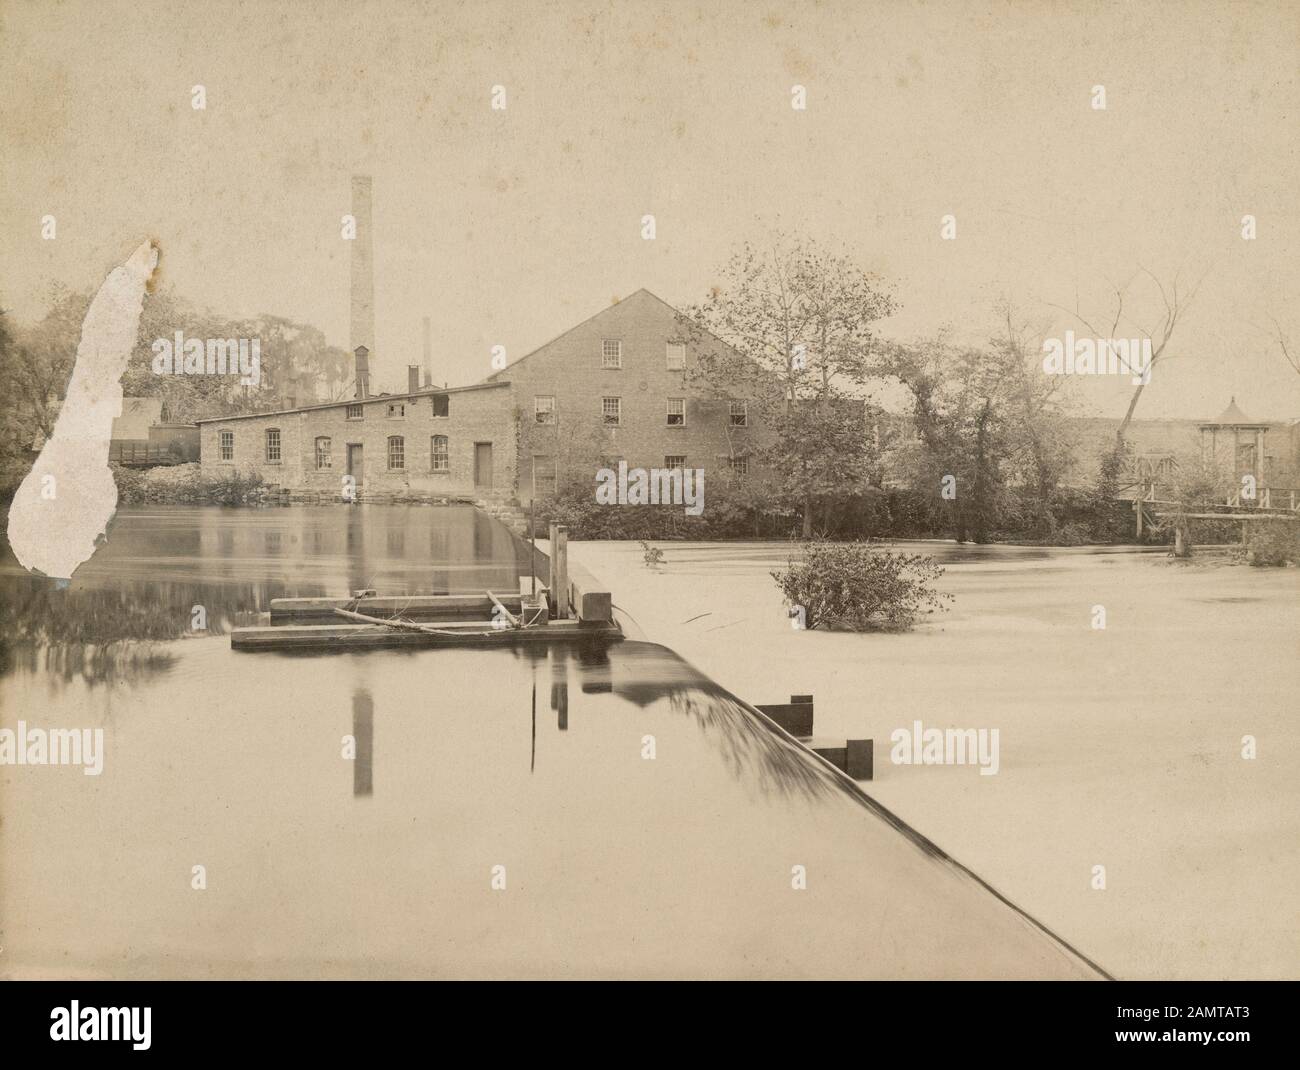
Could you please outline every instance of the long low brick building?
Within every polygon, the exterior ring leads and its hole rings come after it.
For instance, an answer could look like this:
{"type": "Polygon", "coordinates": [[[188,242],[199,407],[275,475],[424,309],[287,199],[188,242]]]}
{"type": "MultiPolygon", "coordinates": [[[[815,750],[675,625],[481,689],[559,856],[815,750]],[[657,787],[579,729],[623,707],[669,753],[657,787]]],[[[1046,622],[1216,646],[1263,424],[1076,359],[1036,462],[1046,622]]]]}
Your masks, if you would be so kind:
{"type": "Polygon", "coordinates": [[[260,414],[201,420],[201,465],[204,476],[259,474],[268,484],[337,497],[382,495],[403,496],[513,496],[515,484],[516,413],[509,382],[446,389],[428,389],[260,414]]]}
{"type": "Polygon", "coordinates": [[[643,289],[587,320],[479,384],[451,389],[417,388],[414,367],[408,393],[369,395],[369,351],[358,346],[355,398],[261,414],[200,420],[203,475],[258,474],[268,483],[293,490],[342,496],[350,481],[357,495],[492,497],[520,500],[546,496],[567,479],[594,480],[597,468],[625,460],[630,468],[704,468],[707,478],[748,478],[752,449],[763,433],[748,402],[704,393],[689,378],[699,355],[676,310],[643,289]]]}

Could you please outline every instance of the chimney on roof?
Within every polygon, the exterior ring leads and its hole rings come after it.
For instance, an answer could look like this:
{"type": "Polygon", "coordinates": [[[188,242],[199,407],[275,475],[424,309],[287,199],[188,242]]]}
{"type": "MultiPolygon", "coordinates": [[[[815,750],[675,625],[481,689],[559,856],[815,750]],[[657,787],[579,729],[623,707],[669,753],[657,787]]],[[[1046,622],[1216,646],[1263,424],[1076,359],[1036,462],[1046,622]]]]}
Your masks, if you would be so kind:
{"type": "Polygon", "coordinates": [[[350,348],[355,354],[359,347],[364,347],[367,353],[373,352],[375,346],[372,211],[372,179],[365,175],[353,175],[351,182],[352,212],[356,227],[356,237],[351,241],[350,348]]]}
{"type": "Polygon", "coordinates": [[[420,369],[418,365],[408,365],[408,393],[416,393],[420,388],[420,369]]]}
{"type": "Polygon", "coordinates": [[[431,321],[426,315],[423,319],[423,371],[424,384],[427,388],[432,385],[432,376],[431,372],[432,362],[431,321]]]}
{"type": "Polygon", "coordinates": [[[369,363],[368,359],[369,351],[365,345],[358,345],[355,350],[356,386],[354,397],[359,400],[363,400],[369,397],[369,363]]]}

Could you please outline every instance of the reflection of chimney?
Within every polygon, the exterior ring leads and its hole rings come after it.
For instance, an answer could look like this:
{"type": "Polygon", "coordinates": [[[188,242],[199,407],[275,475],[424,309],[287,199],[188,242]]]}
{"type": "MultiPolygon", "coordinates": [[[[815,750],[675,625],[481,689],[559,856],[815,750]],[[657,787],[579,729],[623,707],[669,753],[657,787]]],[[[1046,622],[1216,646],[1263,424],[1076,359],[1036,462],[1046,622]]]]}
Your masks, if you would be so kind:
{"type": "Polygon", "coordinates": [[[355,399],[365,399],[369,397],[369,364],[368,357],[369,351],[366,346],[360,345],[355,348],[356,380],[355,399]]]}
{"type": "Polygon", "coordinates": [[[423,317],[423,355],[424,385],[427,387],[432,385],[432,376],[431,372],[432,362],[431,321],[429,317],[423,317]]]}
{"type": "Polygon", "coordinates": [[[374,328],[374,289],[372,223],[372,185],[370,176],[354,175],[351,182],[352,210],[356,225],[356,237],[352,240],[351,261],[350,349],[354,352],[363,345],[368,352],[373,352],[375,345],[374,328]]]}
{"type": "Polygon", "coordinates": [[[420,369],[418,365],[408,365],[408,392],[412,393],[417,392],[420,388],[420,369]]]}

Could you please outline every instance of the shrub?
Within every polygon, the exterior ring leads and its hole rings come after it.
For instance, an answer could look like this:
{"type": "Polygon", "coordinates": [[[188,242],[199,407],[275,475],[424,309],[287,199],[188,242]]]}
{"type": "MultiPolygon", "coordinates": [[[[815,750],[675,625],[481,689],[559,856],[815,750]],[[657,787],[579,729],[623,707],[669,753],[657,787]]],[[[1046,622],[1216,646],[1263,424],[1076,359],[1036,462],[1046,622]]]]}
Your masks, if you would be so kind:
{"type": "Polygon", "coordinates": [[[228,506],[258,504],[263,498],[263,478],[258,474],[243,475],[234,472],[204,479],[197,463],[137,470],[111,463],[110,468],[119,491],[119,504],[129,505],[147,502],[174,504],[212,504],[228,506]]]}
{"type": "Polygon", "coordinates": [[[567,525],[570,538],[578,540],[636,540],[744,538],[778,535],[785,537],[797,523],[797,518],[762,509],[762,493],[744,484],[735,484],[724,478],[706,483],[704,512],[698,516],[687,515],[681,505],[602,505],[595,502],[594,487],[577,483],[564,487],[554,496],[537,500],[535,517],[539,532],[551,522],[567,525]]]}
{"type": "Polygon", "coordinates": [[[1246,557],[1250,565],[1257,567],[1279,567],[1300,564],[1300,525],[1293,522],[1279,521],[1266,524],[1250,536],[1246,549],[1246,557]]]}
{"type": "Polygon", "coordinates": [[[920,615],[927,615],[945,607],[952,596],[932,590],[930,584],[945,572],[929,555],[894,553],[866,543],[836,543],[818,539],[805,543],[801,560],[790,559],[787,570],[771,572],[790,607],[802,607],[805,627],[860,631],[909,629],[920,615]]]}

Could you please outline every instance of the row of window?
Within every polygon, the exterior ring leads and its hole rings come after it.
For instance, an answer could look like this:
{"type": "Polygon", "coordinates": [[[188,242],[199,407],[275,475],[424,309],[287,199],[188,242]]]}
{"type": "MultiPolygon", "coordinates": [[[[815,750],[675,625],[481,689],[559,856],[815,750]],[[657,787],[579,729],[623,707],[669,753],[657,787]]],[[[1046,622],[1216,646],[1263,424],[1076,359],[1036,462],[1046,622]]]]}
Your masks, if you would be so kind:
{"type": "MultiPolygon", "coordinates": [[[[386,407],[386,417],[392,419],[405,419],[408,405],[415,411],[416,405],[416,399],[407,399],[403,401],[388,403],[386,407]]],[[[432,415],[437,418],[449,417],[449,396],[445,394],[434,394],[432,398],[432,415]]],[[[365,415],[365,404],[354,403],[347,405],[345,414],[347,420],[363,420],[365,415]]]]}
{"type": "MultiPolygon", "coordinates": [[[[555,396],[551,395],[535,395],[535,419],[538,424],[550,425],[556,422],[555,396]]],[[[669,396],[666,400],[666,426],[686,426],[686,398],[669,396]]],[[[604,425],[621,426],[621,397],[602,397],[601,402],[601,413],[604,425]]],[[[729,404],[729,424],[733,427],[747,427],[747,402],[743,400],[731,400],[729,404]]]]}
{"type": "MultiPolygon", "coordinates": [[[[448,435],[433,435],[430,441],[430,467],[432,471],[449,471],[448,435]]],[[[395,435],[387,437],[387,465],[390,470],[399,471],[406,469],[405,437],[395,435]]],[[[333,466],[332,438],[325,436],[315,438],[315,467],[319,470],[330,470],[333,466]]],[[[265,458],[267,463],[281,463],[281,429],[271,428],[264,431],[265,458]]],[[[218,432],[219,460],[230,463],[234,458],[234,431],[223,430],[218,432]]]]}
{"type": "MultiPolygon", "coordinates": [[[[553,486],[556,476],[556,463],[553,457],[542,455],[533,455],[534,480],[540,485],[553,486]]],[[[738,477],[747,476],[749,469],[749,459],[745,457],[731,457],[727,459],[729,470],[738,477]]],[[[665,455],[663,467],[671,469],[683,469],[687,467],[687,455],[665,455]]],[[[605,457],[602,462],[615,470],[623,457],[605,457]]]]}
{"type": "MultiPolygon", "coordinates": [[[[601,348],[602,368],[618,370],[622,368],[622,341],[615,339],[603,339],[601,348]]],[[[668,342],[666,346],[666,369],[679,371],[685,369],[686,347],[684,343],[676,342],[668,342]]]]}

